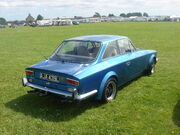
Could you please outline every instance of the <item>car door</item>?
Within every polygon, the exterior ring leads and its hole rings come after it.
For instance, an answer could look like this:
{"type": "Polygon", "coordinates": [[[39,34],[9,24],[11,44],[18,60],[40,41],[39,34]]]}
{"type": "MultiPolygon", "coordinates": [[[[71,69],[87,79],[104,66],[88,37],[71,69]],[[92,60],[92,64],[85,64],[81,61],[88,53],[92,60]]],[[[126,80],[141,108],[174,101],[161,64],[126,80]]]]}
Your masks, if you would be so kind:
{"type": "Polygon", "coordinates": [[[130,53],[130,49],[126,41],[126,39],[120,39],[118,40],[118,44],[120,51],[121,58],[122,64],[121,64],[123,68],[124,69],[120,69],[123,70],[123,74],[121,74],[123,81],[126,82],[130,79],[131,75],[135,72],[132,70],[132,56],[131,54],[133,53],[130,53]]]}
{"type": "Polygon", "coordinates": [[[124,60],[124,78],[122,78],[126,81],[128,81],[138,76],[138,75],[142,70],[143,64],[142,64],[144,59],[142,58],[140,53],[138,53],[133,45],[129,39],[125,38],[126,39],[122,39],[118,40],[118,44],[120,49],[120,54],[121,52],[122,57],[124,60]]]}
{"type": "Polygon", "coordinates": [[[123,68],[124,70],[124,63],[122,63],[120,62],[122,58],[121,57],[119,48],[117,40],[115,40],[110,42],[109,42],[106,47],[102,57],[103,61],[104,62],[109,66],[108,71],[112,71],[116,72],[116,73],[118,76],[118,85],[120,85],[124,83],[123,76],[125,76],[124,73],[123,68]]]}
{"type": "Polygon", "coordinates": [[[132,60],[131,60],[133,64],[134,72],[134,74],[135,72],[134,77],[136,77],[143,72],[144,72],[144,70],[146,66],[146,56],[145,56],[143,51],[139,50],[136,50],[134,46],[130,40],[128,38],[128,44],[130,48],[132,55],[132,60]]]}

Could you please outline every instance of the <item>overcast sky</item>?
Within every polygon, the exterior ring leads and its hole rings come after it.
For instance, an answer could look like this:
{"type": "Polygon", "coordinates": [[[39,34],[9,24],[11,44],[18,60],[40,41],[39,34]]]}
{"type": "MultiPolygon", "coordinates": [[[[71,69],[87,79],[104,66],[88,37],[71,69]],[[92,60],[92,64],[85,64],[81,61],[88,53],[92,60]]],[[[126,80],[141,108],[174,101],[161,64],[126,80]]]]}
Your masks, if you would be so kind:
{"type": "Polygon", "coordinates": [[[126,13],[131,12],[146,12],[150,15],[176,15],[180,16],[180,0],[0,0],[0,17],[3,17],[7,20],[24,20],[30,12],[32,16],[36,18],[37,15],[40,14],[46,18],[63,17],[83,16],[91,16],[95,13],[93,12],[98,12],[102,15],[107,15],[110,13],[117,15],[124,12],[126,13]]]}

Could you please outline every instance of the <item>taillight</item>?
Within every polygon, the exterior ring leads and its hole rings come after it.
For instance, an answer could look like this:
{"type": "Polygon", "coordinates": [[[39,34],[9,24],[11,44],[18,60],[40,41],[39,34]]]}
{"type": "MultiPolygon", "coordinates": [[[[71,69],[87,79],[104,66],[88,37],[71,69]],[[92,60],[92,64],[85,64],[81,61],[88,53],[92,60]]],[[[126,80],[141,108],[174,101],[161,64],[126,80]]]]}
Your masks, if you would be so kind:
{"type": "Polygon", "coordinates": [[[33,76],[34,75],[34,71],[28,70],[24,71],[26,72],[26,75],[30,75],[33,76]]]}
{"type": "Polygon", "coordinates": [[[79,81],[67,78],[66,81],[68,83],[74,85],[79,86],[79,81]]]}

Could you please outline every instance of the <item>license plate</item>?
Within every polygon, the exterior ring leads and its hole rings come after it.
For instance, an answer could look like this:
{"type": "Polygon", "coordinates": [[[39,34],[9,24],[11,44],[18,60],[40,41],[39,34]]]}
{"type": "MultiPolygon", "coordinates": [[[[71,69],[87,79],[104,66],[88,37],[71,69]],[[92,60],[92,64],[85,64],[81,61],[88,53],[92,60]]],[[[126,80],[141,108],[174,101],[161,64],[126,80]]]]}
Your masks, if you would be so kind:
{"type": "Polygon", "coordinates": [[[55,82],[59,82],[61,80],[60,77],[54,75],[50,75],[45,73],[40,73],[40,78],[44,80],[47,80],[55,82]]]}

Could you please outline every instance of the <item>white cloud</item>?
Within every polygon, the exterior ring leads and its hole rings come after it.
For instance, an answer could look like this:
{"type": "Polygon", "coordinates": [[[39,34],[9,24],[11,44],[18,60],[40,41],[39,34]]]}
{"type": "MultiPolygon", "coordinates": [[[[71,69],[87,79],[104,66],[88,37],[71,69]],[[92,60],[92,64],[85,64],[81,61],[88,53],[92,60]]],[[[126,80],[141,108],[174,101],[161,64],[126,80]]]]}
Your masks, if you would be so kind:
{"type": "Polygon", "coordinates": [[[2,1],[0,3],[1,8],[2,7],[19,7],[23,6],[21,7],[25,6],[23,7],[28,6],[38,6],[39,3],[35,1],[31,0],[27,1],[23,0],[15,0],[11,1],[6,0],[2,1]]]}
{"type": "Polygon", "coordinates": [[[159,15],[157,14],[163,15],[180,14],[180,0],[1,0],[0,3],[0,16],[9,17],[15,17],[16,14],[22,14],[18,17],[21,18],[29,13],[33,13],[35,15],[39,13],[46,15],[49,17],[52,16],[52,17],[57,16],[71,16],[78,15],[87,16],[92,15],[95,11],[100,12],[100,14],[102,14],[106,15],[109,13],[113,13],[117,15],[118,15],[123,12],[127,13],[128,12],[136,12],[134,11],[146,12],[153,15],[159,15]],[[25,12],[23,16],[22,13],[17,13],[20,12],[25,12]]]}
{"type": "Polygon", "coordinates": [[[116,0],[74,0],[55,0],[51,1],[47,0],[13,0],[1,0],[0,5],[2,7],[11,7],[34,6],[55,6],[72,5],[85,5],[101,7],[106,6],[113,6],[117,7],[118,6],[123,7],[125,4],[125,7],[130,6],[137,6],[139,4],[159,6],[166,4],[173,5],[174,3],[176,4],[180,4],[180,1],[178,0],[120,0],[122,1],[116,0]]]}

